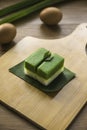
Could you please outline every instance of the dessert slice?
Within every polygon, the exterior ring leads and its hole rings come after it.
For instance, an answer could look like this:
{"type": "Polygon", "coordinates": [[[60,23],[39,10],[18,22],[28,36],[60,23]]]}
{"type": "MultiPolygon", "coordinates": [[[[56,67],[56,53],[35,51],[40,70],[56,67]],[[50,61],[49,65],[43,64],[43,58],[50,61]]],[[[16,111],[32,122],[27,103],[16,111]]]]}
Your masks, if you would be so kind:
{"type": "Polygon", "coordinates": [[[47,50],[43,48],[40,49],[31,55],[25,60],[25,64],[24,69],[25,74],[37,80],[46,86],[50,83],[62,72],[63,72],[64,68],[64,58],[60,56],[57,54],[52,54],[47,50]],[[42,51],[43,50],[45,51],[42,51]]]}
{"type": "Polygon", "coordinates": [[[51,55],[50,51],[49,51],[44,48],[41,48],[39,49],[35,52],[30,55],[25,61],[25,68],[32,71],[36,73],[37,68],[45,59],[51,55]]]}

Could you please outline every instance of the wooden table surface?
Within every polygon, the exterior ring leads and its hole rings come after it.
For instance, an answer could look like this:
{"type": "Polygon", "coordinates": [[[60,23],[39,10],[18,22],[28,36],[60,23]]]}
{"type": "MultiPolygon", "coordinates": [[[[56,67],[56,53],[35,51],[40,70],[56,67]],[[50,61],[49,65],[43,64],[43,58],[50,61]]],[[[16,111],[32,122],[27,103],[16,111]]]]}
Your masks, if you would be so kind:
{"type": "MultiPolygon", "coordinates": [[[[39,38],[48,39],[54,39],[61,38],[70,34],[76,27],[78,25],[81,23],[87,23],[87,0],[70,0],[61,4],[57,5],[57,7],[59,7],[63,13],[63,18],[58,27],[50,27],[43,25],[39,18],[39,12],[36,13],[26,17],[27,18],[18,21],[14,23],[17,28],[17,34],[15,39],[14,40],[14,44],[13,43],[9,46],[0,46],[0,56],[1,56],[14,45],[15,45],[23,38],[26,36],[31,36],[39,38]]],[[[40,130],[29,121],[21,117],[7,108],[4,104],[0,103],[0,130],[40,130]]],[[[87,130],[87,103],[84,107],[73,121],[67,129],[68,130],[87,130]]],[[[7,6],[22,0],[13,0],[15,1],[9,0],[0,0],[0,9],[7,6]]]]}

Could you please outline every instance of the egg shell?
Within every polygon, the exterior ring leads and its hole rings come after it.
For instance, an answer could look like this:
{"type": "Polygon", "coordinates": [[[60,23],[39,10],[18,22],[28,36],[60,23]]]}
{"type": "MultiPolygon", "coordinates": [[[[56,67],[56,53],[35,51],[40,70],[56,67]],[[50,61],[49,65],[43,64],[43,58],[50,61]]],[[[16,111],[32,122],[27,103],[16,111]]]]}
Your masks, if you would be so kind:
{"type": "Polygon", "coordinates": [[[61,20],[63,15],[61,11],[59,11],[61,10],[55,7],[49,7],[44,9],[43,9],[40,14],[40,18],[45,24],[50,25],[57,25],[61,20]]]}
{"type": "Polygon", "coordinates": [[[15,26],[13,24],[7,23],[3,23],[5,24],[0,25],[0,44],[5,44],[9,43],[15,38],[16,34],[17,31],[15,26]]]}

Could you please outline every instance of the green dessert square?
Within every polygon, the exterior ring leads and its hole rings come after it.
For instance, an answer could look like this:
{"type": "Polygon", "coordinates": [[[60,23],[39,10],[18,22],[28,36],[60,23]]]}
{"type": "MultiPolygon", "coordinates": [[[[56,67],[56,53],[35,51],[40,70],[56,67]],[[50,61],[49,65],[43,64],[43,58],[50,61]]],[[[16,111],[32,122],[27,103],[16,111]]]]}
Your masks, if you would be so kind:
{"type": "Polygon", "coordinates": [[[25,60],[24,71],[25,75],[27,75],[33,78],[46,86],[52,82],[64,69],[64,58],[55,53],[53,54],[49,51],[44,48],[41,48],[39,49],[33,53],[27,58],[25,60]]]}

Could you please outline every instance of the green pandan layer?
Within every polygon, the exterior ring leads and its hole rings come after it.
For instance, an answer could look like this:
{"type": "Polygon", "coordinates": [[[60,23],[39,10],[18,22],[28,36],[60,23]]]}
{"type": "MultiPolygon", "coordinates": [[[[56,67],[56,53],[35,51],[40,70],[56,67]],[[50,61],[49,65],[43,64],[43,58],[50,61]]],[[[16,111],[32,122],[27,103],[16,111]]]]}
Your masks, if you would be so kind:
{"type": "Polygon", "coordinates": [[[64,58],[60,56],[57,54],[52,54],[47,50],[43,48],[41,48],[39,49],[28,57],[25,61],[25,66],[24,66],[26,69],[31,71],[32,72],[33,72],[38,75],[44,78],[44,79],[48,79],[56,73],[56,71],[60,71],[63,66],[64,68],[64,58]]]}
{"type": "Polygon", "coordinates": [[[34,72],[38,71],[37,70],[37,67],[48,57],[51,55],[50,51],[49,51],[44,48],[41,48],[39,49],[28,57],[25,61],[25,68],[26,68],[34,72]]]}
{"type": "Polygon", "coordinates": [[[53,54],[51,60],[49,57],[49,60],[45,60],[37,69],[37,71],[38,75],[39,75],[45,78],[46,79],[50,78],[52,75],[56,73],[56,71],[60,70],[64,65],[64,58],[63,58],[60,56],[56,54],[53,54]]]}

